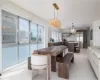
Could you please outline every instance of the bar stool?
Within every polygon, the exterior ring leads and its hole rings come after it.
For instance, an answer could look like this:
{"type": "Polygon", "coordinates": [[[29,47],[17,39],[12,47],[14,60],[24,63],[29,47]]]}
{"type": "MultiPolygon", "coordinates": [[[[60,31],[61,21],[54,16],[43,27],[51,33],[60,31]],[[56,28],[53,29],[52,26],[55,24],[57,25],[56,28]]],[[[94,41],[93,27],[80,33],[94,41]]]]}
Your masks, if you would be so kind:
{"type": "Polygon", "coordinates": [[[47,80],[50,80],[51,78],[51,57],[48,55],[34,54],[31,56],[31,60],[32,74],[32,78],[33,76],[33,70],[39,70],[43,69],[41,70],[46,69],[47,71],[46,70],[47,74],[47,80]]]}

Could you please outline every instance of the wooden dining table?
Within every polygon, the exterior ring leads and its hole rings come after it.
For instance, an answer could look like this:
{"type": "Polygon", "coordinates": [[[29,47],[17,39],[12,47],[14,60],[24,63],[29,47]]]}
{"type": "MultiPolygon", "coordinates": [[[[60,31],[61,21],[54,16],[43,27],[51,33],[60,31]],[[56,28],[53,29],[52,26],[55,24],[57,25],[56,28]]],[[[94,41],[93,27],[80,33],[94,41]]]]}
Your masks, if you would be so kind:
{"type": "MultiPolygon", "coordinates": [[[[53,46],[41,49],[35,50],[32,54],[44,55],[47,54],[45,55],[49,54],[51,57],[51,70],[52,72],[56,72],[56,67],[57,69],[56,64],[56,59],[58,55],[64,56],[65,51],[67,47],[63,45],[59,46],[53,46]]],[[[31,61],[28,61],[29,64],[31,61]]]]}

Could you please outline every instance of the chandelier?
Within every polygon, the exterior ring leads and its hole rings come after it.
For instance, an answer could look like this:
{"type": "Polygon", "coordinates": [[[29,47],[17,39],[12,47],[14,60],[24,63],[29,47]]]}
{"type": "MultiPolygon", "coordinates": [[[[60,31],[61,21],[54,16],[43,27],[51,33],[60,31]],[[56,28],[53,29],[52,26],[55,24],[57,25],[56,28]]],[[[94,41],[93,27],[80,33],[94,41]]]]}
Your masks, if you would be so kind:
{"type": "Polygon", "coordinates": [[[59,19],[58,18],[58,12],[59,8],[57,4],[55,3],[53,4],[54,8],[54,18],[49,21],[49,24],[57,28],[61,28],[61,23],[59,19]],[[55,9],[57,12],[57,16],[55,16],[55,9]]]}
{"type": "Polygon", "coordinates": [[[72,26],[71,33],[74,34],[76,33],[75,27],[73,23],[72,22],[72,26]]]}

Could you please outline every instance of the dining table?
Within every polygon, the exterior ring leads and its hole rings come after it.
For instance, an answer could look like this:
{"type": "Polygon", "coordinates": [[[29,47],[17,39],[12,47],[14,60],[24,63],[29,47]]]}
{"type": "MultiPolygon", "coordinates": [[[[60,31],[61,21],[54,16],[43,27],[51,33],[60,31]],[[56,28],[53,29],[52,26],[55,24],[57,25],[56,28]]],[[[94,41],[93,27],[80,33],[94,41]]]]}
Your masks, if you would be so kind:
{"type": "MultiPolygon", "coordinates": [[[[49,54],[51,58],[51,70],[52,72],[56,72],[57,68],[57,63],[56,65],[57,61],[58,60],[56,60],[58,55],[62,56],[62,58],[65,54],[65,50],[67,49],[67,46],[61,45],[59,46],[53,46],[49,47],[36,50],[33,51],[32,55],[35,54],[41,55],[45,55],[49,54]]],[[[28,69],[31,69],[31,57],[29,57],[28,60],[28,69]]]]}

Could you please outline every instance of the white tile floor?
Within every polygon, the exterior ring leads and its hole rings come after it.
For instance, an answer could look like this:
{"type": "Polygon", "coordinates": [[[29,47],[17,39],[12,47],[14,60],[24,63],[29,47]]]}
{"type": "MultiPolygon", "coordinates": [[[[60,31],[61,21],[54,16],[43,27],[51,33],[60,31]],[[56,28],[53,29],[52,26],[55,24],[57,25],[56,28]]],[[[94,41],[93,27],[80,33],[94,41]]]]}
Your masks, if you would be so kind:
{"type": "MultiPolygon", "coordinates": [[[[82,52],[78,54],[77,52],[75,55],[75,63],[74,64],[72,63],[70,67],[70,76],[69,80],[97,80],[95,75],[89,63],[87,58],[87,54],[88,54],[86,49],[82,49],[81,51],[82,52]]],[[[32,80],[32,79],[31,75],[32,77],[31,71],[27,69],[27,65],[25,64],[26,65],[19,66],[19,67],[12,70],[11,69],[9,74],[9,72],[4,73],[2,77],[0,77],[0,80],[32,80]]],[[[53,73],[52,74],[52,79],[50,80],[65,80],[63,79],[59,78],[58,79],[57,72],[53,73]]],[[[43,76],[45,75],[44,74],[36,76],[33,80],[45,80],[43,76]]],[[[42,71],[41,73],[43,73],[42,71]]]]}

